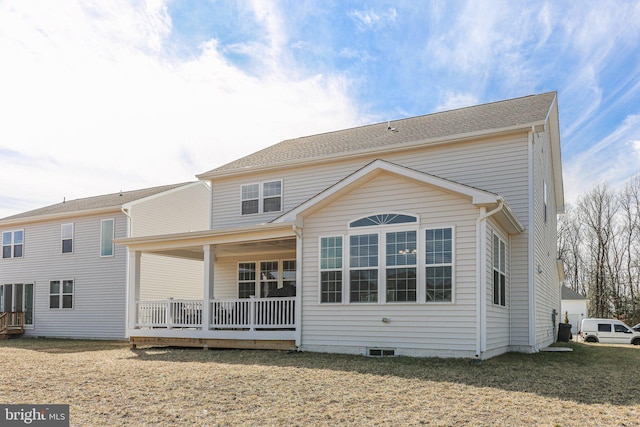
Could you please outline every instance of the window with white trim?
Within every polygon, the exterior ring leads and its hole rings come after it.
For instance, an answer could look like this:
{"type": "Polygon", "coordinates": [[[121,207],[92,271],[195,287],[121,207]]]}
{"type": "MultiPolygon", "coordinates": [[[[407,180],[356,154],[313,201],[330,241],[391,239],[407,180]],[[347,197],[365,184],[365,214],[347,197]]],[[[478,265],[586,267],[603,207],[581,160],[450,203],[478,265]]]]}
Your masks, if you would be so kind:
{"type": "Polygon", "coordinates": [[[273,212],[278,212],[282,211],[282,180],[267,181],[269,182],[247,184],[241,186],[241,211],[242,215],[273,212]]]}
{"type": "Polygon", "coordinates": [[[497,235],[493,233],[493,305],[506,306],[506,243],[497,235]]]}
{"type": "Polygon", "coordinates": [[[271,261],[249,262],[242,262],[238,264],[238,298],[248,298],[254,296],[259,296],[260,298],[296,296],[296,260],[273,260],[271,261]]]}
{"type": "Polygon", "coordinates": [[[74,290],[74,280],[54,280],[50,282],[50,309],[69,309],[73,308],[74,290]]]}
{"type": "Polygon", "coordinates": [[[342,303],[343,281],[343,273],[342,269],[343,263],[343,241],[342,236],[335,236],[333,237],[322,237],[320,240],[320,291],[321,297],[320,299],[322,303],[342,303]]]}
{"type": "Polygon", "coordinates": [[[62,224],[61,229],[62,253],[73,253],[74,223],[69,223],[67,224],[62,224]]]}
{"type": "Polygon", "coordinates": [[[378,269],[379,261],[378,252],[378,233],[374,234],[354,235],[349,236],[349,252],[350,256],[349,269],[349,282],[350,302],[354,303],[369,302],[378,302],[378,269]]]}
{"type": "Polygon", "coordinates": [[[387,302],[416,302],[417,298],[417,231],[408,231],[390,232],[386,233],[386,298],[387,302]]]}
{"type": "Polygon", "coordinates": [[[453,232],[452,228],[437,228],[425,230],[425,246],[426,302],[452,302],[453,274],[453,232]]]}
{"type": "Polygon", "coordinates": [[[7,231],[2,233],[2,258],[23,258],[24,230],[16,230],[14,231],[7,231]]]}
{"type": "Polygon", "coordinates": [[[114,255],[114,245],[113,241],[114,237],[114,219],[107,219],[101,221],[101,250],[100,257],[109,257],[114,255]]]}

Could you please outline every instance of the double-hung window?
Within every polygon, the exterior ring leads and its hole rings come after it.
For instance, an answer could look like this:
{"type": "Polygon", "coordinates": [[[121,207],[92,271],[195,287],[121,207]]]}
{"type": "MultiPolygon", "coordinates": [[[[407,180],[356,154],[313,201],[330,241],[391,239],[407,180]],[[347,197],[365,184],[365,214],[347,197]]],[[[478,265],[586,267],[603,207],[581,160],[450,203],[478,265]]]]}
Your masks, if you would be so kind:
{"type": "Polygon", "coordinates": [[[378,302],[378,267],[379,263],[378,248],[378,234],[365,234],[363,235],[353,235],[349,236],[349,245],[350,261],[349,265],[350,295],[350,302],[354,303],[365,302],[378,302]]]}
{"type": "Polygon", "coordinates": [[[73,253],[74,223],[69,223],[67,224],[63,224],[61,228],[62,252],[63,253],[73,253]]]}
{"type": "Polygon", "coordinates": [[[493,301],[494,305],[506,306],[506,244],[498,235],[494,234],[493,237],[493,301]]]}
{"type": "Polygon", "coordinates": [[[321,302],[326,303],[342,303],[343,279],[342,275],[343,255],[343,241],[342,236],[336,236],[334,237],[322,237],[320,240],[320,286],[321,302]]]}
{"type": "Polygon", "coordinates": [[[54,280],[50,282],[50,309],[69,309],[73,308],[74,286],[74,280],[54,280]]]}
{"type": "Polygon", "coordinates": [[[453,270],[453,232],[452,228],[438,228],[425,230],[426,296],[426,302],[452,302],[453,270]]]}
{"type": "Polygon", "coordinates": [[[260,183],[247,184],[241,186],[241,211],[242,215],[273,212],[280,212],[282,209],[282,180],[276,180],[260,183]]]}
{"type": "Polygon", "coordinates": [[[2,233],[2,258],[22,258],[23,254],[24,234],[24,230],[18,230],[14,231],[8,231],[2,233]]]}
{"type": "Polygon", "coordinates": [[[295,296],[296,292],[296,260],[274,260],[272,261],[250,262],[242,262],[238,264],[238,298],[249,298],[255,296],[262,298],[278,296],[282,297],[295,296]]]}
{"type": "Polygon", "coordinates": [[[417,292],[417,231],[386,232],[386,297],[387,302],[416,302],[417,292]]]}

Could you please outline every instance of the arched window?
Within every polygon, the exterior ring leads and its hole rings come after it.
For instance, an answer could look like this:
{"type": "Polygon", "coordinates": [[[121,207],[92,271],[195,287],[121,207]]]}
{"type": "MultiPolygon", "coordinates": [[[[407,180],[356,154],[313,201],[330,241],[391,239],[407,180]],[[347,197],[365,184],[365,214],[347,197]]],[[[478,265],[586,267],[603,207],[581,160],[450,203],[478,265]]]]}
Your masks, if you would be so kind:
{"type": "Polygon", "coordinates": [[[384,225],[389,225],[409,223],[417,223],[417,217],[411,215],[392,213],[387,214],[381,214],[373,215],[352,221],[349,225],[350,228],[373,226],[384,225]]]}

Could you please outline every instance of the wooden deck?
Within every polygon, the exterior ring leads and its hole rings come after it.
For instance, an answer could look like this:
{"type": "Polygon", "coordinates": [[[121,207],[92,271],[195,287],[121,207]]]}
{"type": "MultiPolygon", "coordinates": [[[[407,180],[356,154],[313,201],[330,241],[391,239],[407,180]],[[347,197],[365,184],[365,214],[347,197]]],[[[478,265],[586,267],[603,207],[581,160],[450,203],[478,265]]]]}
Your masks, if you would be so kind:
{"type": "Polygon", "coordinates": [[[132,336],[129,341],[131,350],[139,346],[165,346],[188,347],[200,347],[204,349],[215,348],[238,349],[258,349],[281,350],[291,350],[296,348],[295,340],[254,340],[232,339],[187,338],[169,337],[137,336],[132,336]]]}

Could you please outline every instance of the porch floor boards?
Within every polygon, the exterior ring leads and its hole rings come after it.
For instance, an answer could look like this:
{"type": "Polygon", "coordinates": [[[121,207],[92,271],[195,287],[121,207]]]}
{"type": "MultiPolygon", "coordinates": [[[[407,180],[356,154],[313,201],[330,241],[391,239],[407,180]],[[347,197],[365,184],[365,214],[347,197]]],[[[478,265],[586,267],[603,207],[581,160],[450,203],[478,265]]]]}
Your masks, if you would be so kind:
{"type": "Polygon", "coordinates": [[[190,338],[138,336],[133,336],[129,338],[130,348],[134,349],[138,346],[165,346],[188,347],[201,347],[205,350],[211,348],[240,349],[257,349],[280,350],[289,350],[296,349],[295,340],[260,340],[226,339],[190,338]]]}

